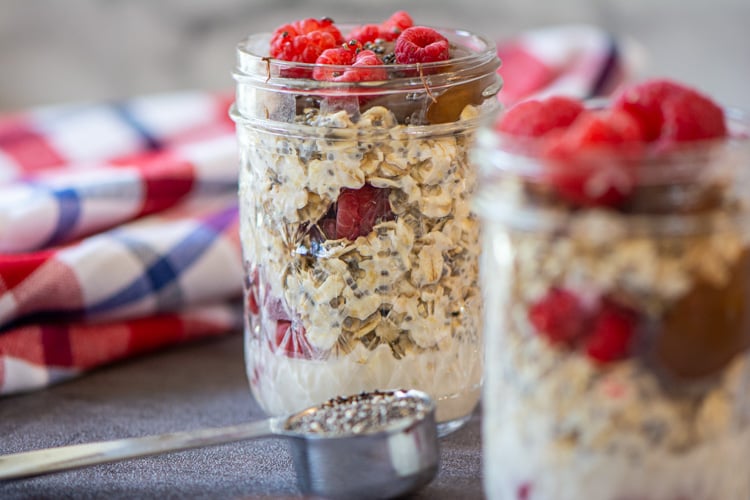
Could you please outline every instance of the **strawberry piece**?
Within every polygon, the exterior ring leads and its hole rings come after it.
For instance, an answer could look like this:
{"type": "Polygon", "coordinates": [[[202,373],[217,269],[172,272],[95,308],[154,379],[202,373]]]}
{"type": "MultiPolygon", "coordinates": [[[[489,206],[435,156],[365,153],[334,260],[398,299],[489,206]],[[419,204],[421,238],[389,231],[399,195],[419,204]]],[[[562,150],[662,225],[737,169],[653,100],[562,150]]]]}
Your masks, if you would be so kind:
{"type": "Polygon", "coordinates": [[[366,183],[361,189],[342,189],[337,202],[336,219],[336,238],[346,238],[354,241],[357,237],[367,235],[378,222],[393,218],[388,198],[389,190],[376,188],[366,183]]]}
{"type": "Polygon", "coordinates": [[[308,63],[313,63],[324,50],[335,47],[344,42],[344,38],[331,19],[325,18],[320,20],[314,19],[305,19],[281,26],[273,32],[270,45],[270,55],[275,58],[288,61],[308,63]]]}
{"type": "Polygon", "coordinates": [[[326,49],[316,60],[316,67],[313,72],[313,78],[317,80],[343,82],[351,82],[384,80],[388,77],[385,69],[380,67],[383,63],[375,53],[369,50],[354,51],[347,48],[326,49]],[[342,66],[349,66],[343,70],[342,66]],[[367,68],[377,66],[379,68],[367,68]],[[332,65],[336,67],[326,67],[332,65]]]}
{"type": "Polygon", "coordinates": [[[590,358],[599,363],[608,363],[626,358],[631,352],[637,322],[635,314],[629,310],[610,302],[604,304],[594,319],[591,331],[585,343],[585,352],[590,358]]]}
{"type": "Polygon", "coordinates": [[[300,325],[287,320],[279,320],[276,324],[272,347],[275,352],[294,358],[303,358],[308,359],[312,357],[312,349],[306,337],[306,330],[300,325]]]}
{"type": "Polygon", "coordinates": [[[528,312],[528,318],[538,333],[554,344],[571,346],[582,334],[586,319],[585,312],[579,299],[571,292],[561,288],[551,288],[543,298],[532,305],[528,312]]]}
{"type": "Polygon", "coordinates": [[[397,38],[394,50],[396,63],[401,64],[427,63],[448,60],[450,56],[449,43],[447,39],[435,30],[431,28],[419,26],[413,26],[404,30],[397,38]]]}
{"type": "Polygon", "coordinates": [[[723,112],[712,100],[691,88],[667,79],[656,79],[622,89],[613,99],[613,109],[620,109],[629,113],[640,123],[645,141],[675,142],[723,137],[727,133],[723,112]]]}
{"type": "Polygon", "coordinates": [[[346,36],[347,40],[355,40],[363,44],[375,42],[376,40],[391,41],[395,40],[403,30],[413,26],[413,20],[406,11],[397,11],[381,24],[366,24],[355,28],[346,36]]]}
{"type": "Polygon", "coordinates": [[[556,96],[541,100],[529,100],[521,102],[512,107],[503,115],[496,125],[498,131],[514,135],[528,137],[539,137],[555,129],[569,126],[584,111],[584,107],[578,100],[561,96],[556,96]]]}
{"type": "Polygon", "coordinates": [[[631,159],[640,149],[642,132],[638,122],[628,113],[617,110],[583,111],[569,128],[555,132],[550,135],[542,156],[551,160],[547,165],[546,176],[547,180],[563,198],[577,205],[586,206],[617,206],[627,199],[634,187],[634,174],[631,159]]]}

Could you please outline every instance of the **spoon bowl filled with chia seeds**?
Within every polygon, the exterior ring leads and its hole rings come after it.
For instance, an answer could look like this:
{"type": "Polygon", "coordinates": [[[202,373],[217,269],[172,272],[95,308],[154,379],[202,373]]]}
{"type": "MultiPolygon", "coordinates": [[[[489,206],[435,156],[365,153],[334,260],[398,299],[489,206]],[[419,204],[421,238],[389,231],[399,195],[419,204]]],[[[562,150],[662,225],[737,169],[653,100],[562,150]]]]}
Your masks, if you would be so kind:
{"type": "Polygon", "coordinates": [[[426,394],[415,390],[370,391],[347,397],[338,397],[287,417],[277,417],[225,427],[204,429],[51,448],[0,456],[0,482],[88,466],[257,438],[278,437],[289,441],[299,487],[303,494],[331,498],[393,498],[415,491],[429,483],[437,474],[439,463],[439,451],[434,401],[426,394]]]}

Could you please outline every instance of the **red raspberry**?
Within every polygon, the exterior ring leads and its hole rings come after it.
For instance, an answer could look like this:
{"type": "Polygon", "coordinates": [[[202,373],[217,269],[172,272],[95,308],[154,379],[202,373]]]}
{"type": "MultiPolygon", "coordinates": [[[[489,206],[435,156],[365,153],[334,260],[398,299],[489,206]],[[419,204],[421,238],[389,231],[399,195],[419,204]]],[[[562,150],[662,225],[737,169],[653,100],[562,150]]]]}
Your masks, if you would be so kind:
{"type": "Polygon", "coordinates": [[[383,220],[388,220],[393,217],[388,198],[389,190],[376,188],[366,183],[361,189],[342,189],[337,202],[336,219],[336,232],[337,238],[346,238],[353,241],[360,236],[364,236],[370,233],[375,224],[383,220]]]}
{"type": "Polygon", "coordinates": [[[626,358],[631,352],[634,335],[637,323],[635,314],[629,310],[610,302],[605,304],[594,319],[592,329],[585,343],[585,352],[590,358],[599,363],[608,363],[626,358]]]}
{"type": "Polygon", "coordinates": [[[561,196],[574,204],[584,206],[616,206],[622,203],[632,192],[634,185],[632,162],[633,157],[640,149],[642,135],[639,123],[626,112],[615,110],[583,111],[569,128],[555,132],[550,136],[542,155],[551,160],[547,165],[545,173],[547,180],[561,196]]]}
{"type": "Polygon", "coordinates": [[[401,64],[427,63],[448,60],[450,56],[449,43],[447,39],[435,30],[431,28],[419,26],[413,26],[403,31],[397,38],[394,50],[396,63],[401,64]]]}
{"type": "Polygon", "coordinates": [[[306,337],[306,330],[300,324],[294,324],[290,321],[284,320],[279,320],[276,324],[272,348],[276,353],[285,355],[294,358],[303,358],[308,359],[312,358],[313,350],[306,337]]]}
{"type": "Polygon", "coordinates": [[[356,40],[361,43],[375,42],[377,40],[392,41],[396,39],[402,31],[414,25],[410,15],[404,11],[397,11],[388,19],[380,24],[367,24],[354,28],[351,33],[347,36],[347,40],[356,40]]]}
{"type": "Polygon", "coordinates": [[[356,52],[347,48],[326,49],[316,60],[317,65],[313,72],[313,78],[317,80],[344,82],[350,82],[384,80],[388,77],[384,68],[365,69],[369,66],[382,66],[382,62],[375,53],[369,50],[363,50],[356,52]],[[335,68],[325,67],[331,65],[340,66],[335,68]],[[342,70],[341,66],[350,66],[342,70]]]}
{"type": "Polygon", "coordinates": [[[253,267],[251,273],[246,277],[245,292],[247,304],[247,308],[251,313],[256,315],[260,313],[259,286],[259,271],[257,267],[253,267]]]}
{"type": "Polygon", "coordinates": [[[698,140],[726,136],[726,127],[722,109],[708,98],[695,90],[667,79],[655,79],[637,85],[624,88],[613,98],[613,108],[623,110],[634,116],[642,127],[645,140],[650,141],[660,140],[664,142],[698,140]]]}
{"type": "Polygon", "coordinates": [[[665,100],[662,106],[663,121],[661,139],[667,141],[683,142],[724,137],[728,134],[723,110],[711,100],[698,94],[685,93],[665,100]]]}
{"type": "Polygon", "coordinates": [[[270,45],[270,55],[275,58],[288,61],[308,63],[313,63],[323,51],[341,44],[344,40],[340,32],[331,19],[325,18],[320,20],[312,19],[305,19],[281,26],[273,32],[270,45]]]}
{"type": "Polygon", "coordinates": [[[496,124],[497,130],[509,134],[530,137],[539,137],[554,129],[569,126],[584,109],[583,105],[577,100],[568,97],[556,96],[541,100],[528,100],[517,104],[509,109],[496,124]]]}
{"type": "Polygon", "coordinates": [[[528,312],[529,320],[539,334],[546,338],[553,344],[559,344],[571,346],[579,338],[583,331],[586,319],[584,309],[579,299],[571,292],[561,288],[551,288],[543,298],[532,305],[528,312]]]}
{"type": "Polygon", "coordinates": [[[345,38],[349,41],[356,41],[363,44],[373,42],[380,38],[381,32],[380,25],[374,24],[368,24],[360,26],[353,29],[345,38]]]}
{"type": "Polygon", "coordinates": [[[413,21],[410,15],[405,11],[398,11],[393,14],[381,25],[381,37],[388,41],[393,41],[405,30],[413,26],[413,21]]]}

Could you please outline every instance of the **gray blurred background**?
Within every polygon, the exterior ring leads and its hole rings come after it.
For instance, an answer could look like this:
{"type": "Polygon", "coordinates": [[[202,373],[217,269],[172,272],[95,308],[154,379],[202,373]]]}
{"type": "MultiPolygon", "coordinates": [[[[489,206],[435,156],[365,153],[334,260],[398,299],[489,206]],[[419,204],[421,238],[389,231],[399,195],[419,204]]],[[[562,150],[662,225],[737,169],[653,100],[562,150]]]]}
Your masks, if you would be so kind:
{"type": "Polygon", "coordinates": [[[250,32],[271,30],[284,22],[305,17],[331,17],[340,22],[361,19],[382,20],[397,9],[407,9],[418,23],[467,28],[501,39],[532,28],[574,23],[595,24],[620,37],[635,41],[646,58],[640,72],[644,76],[667,76],[682,80],[709,93],[724,103],[750,108],[750,0],[476,0],[423,0],[419,1],[325,0],[305,2],[301,0],[0,0],[0,112],[41,104],[120,97],[181,89],[230,89],[235,43],[250,32]]]}

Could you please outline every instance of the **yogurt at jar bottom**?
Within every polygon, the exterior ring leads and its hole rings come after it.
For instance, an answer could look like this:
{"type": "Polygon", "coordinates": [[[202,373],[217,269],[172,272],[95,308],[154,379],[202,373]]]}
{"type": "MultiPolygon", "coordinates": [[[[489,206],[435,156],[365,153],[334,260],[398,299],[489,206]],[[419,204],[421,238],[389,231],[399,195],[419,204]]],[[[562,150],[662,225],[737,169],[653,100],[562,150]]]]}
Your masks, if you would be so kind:
{"type": "MultiPolygon", "coordinates": [[[[744,500],[750,497],[750,476],[743,468],[750,460],[750,212],[748,181],[750,121],[727,117],[728,131],[700,144],[660,144],[662,149],[645,148],[582,150],[591,156],[544,157],[552,148],[529,147],[496,131],[481,131],[477,156],[483,177],[476,204],[483,219],[485,250],[481,264],[486,316],[483,409],[484,486],[488,498],[527,500],[744,500]],[[601,184],[606,176],[620,184],[601,184]]],[[[598,111],[579,111],[585,119],[600,118],[597,138],[605,134],[609,113],[598,111]]],[[[574,122],[569,129],[588,137],[574,122]]],[[[562,131],[550,141],[570,138],[562,131]]]]}

